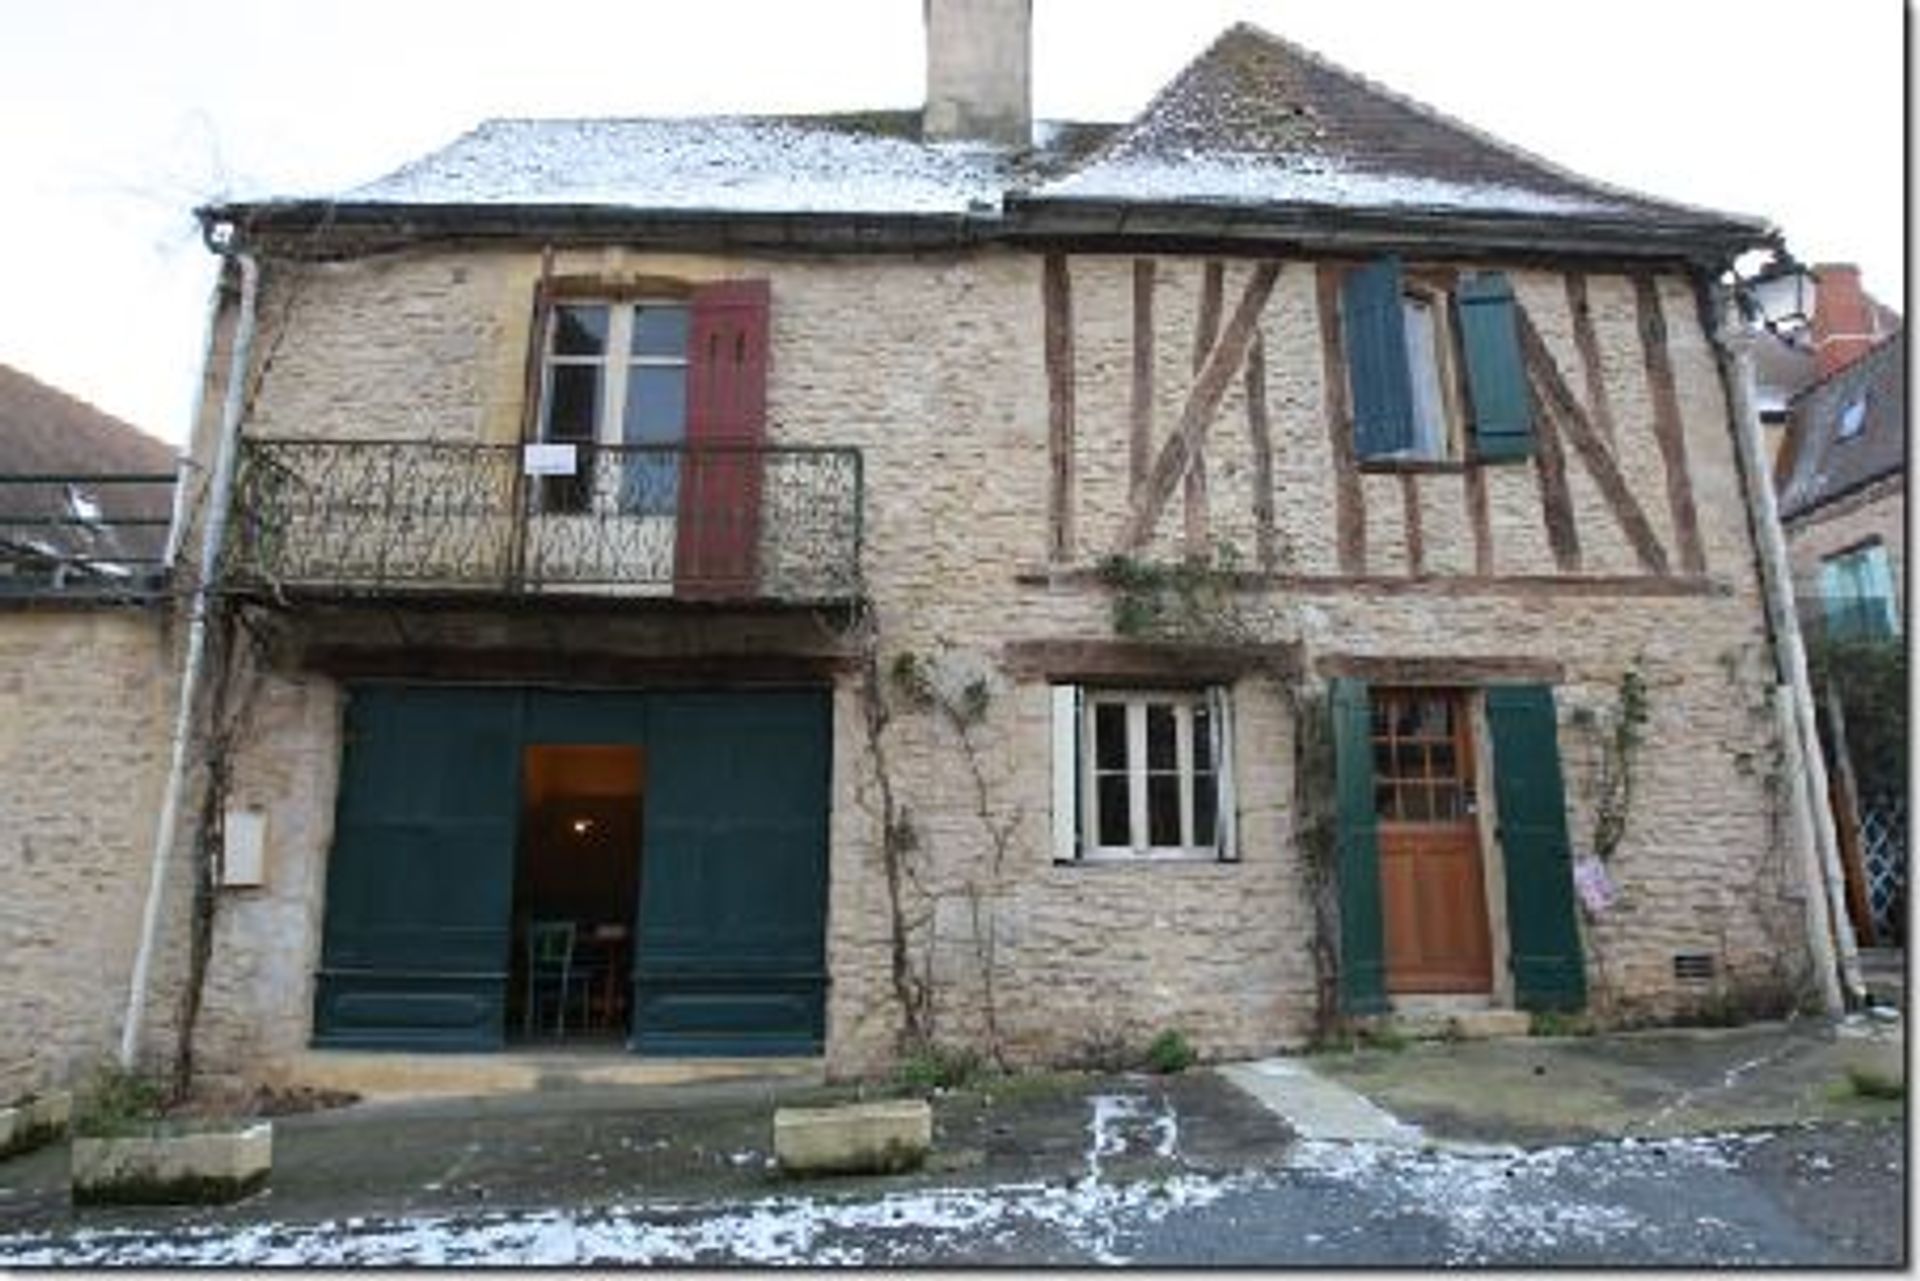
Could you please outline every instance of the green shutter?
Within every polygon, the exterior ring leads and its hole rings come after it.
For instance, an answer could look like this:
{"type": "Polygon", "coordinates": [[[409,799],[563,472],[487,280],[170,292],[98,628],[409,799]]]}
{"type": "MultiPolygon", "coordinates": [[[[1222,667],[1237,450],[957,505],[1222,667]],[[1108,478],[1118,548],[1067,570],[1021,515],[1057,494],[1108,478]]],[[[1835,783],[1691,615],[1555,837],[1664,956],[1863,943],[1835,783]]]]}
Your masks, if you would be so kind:
{"type": "Polygon", "coordinates": [[[1490,687],[1485,698],[1494,756],[1496,802],[1505,870],[1510,961],[1518,1005],[1528,1009],[1575,1010],[1585,1005],[1585,971],[1574,903],[1566,809],[1552,692],[1545,686],[1490,687]]]}
{"type": "Polygon", "coordinates": [[[480,689],[367,685],[350,688],[335,832],[328,867],[321,965],[315,991],[315,1043],[329,1047],[483,1049],[497,1047],[503,1036],[514,852],[519,810],[520,698],[480,689]]]}
{"type": "Polygon", "coordinates": [[[1476,457],[1485,460],[1523,459],[1532,453],[1531,404],[1517,337],[1514,296],[1507,277],[1501,273],[1481,273],[1464,278],[1457,292],[1457,313],[1471,403],[1476,457]]]}
{"type": "Polygon", "coordinates": [[[1337,875],[1341,933],[1340,966],[1340,996],[1343,1012],[1350,1014],[1378,1013],[1387,1009],[1377,830],[1372,757],[1370,700],[1366,682],[1336,678],[1331,687],[1337,806],[1337,875]]]}
{"type": "Polygon", "coordinates": [[[1354,416],[1355,452],[1363,460],[1409,451],[1414,441],[1413,391],[1406,346],[1401,266],[1397,258],[1387,257],[1348,272],[1342,286],[1342,316],[1354,416]]]}

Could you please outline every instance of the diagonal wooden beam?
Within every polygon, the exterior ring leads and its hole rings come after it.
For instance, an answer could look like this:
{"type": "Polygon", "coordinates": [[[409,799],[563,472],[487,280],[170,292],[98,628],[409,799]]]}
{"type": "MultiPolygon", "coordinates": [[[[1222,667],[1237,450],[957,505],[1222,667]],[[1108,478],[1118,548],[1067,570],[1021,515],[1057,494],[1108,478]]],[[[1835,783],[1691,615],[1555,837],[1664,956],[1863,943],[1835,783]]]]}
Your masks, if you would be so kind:
{"type": "Polygon", "coordinates": [[[1534,462],[1541,499],[1543,517],[1556,567],[1562,573],[1579,572],[1582,556],[1567,478],[1565,456],[1555,418],[1545,409],[1543,392],[1530,378],[1530,395],[1533,402],[1535,443],[1534,462]]]}
{"type": "Polygon", "coordinates": [[[1582,460],[1620,524],[1643,566],[1650,572],[1664,576],[1669,570],[1667,555],[1605,443],[1598,436],[1584,409],[1573,395],[1552,356],[1524,308],[1516,307],[1516,316],[1529,380],[1539,401],[1549,410],[1582,460]]]}
{"type": "Polygon", "coordinates": [[[1581,272],[1567,272],[1564,278],[1565,290],[1574,327],[1574,337],[1581,356],[1589,409],[1600,434],[1610,443],[1618,440],[1609,398],[1606,391],[1601,353],[1588,296],[1587,277],[1581,272]]]}
{"type": "Polygon", "coordinates": [[[1704,575],[1706,568],[1668,342],[1667,331],[1656,283],[1651,276],[1636,273],[1634,280],[1638,326],[1654,413],[1655,432],[1664,463],[1671,518],[1682,570],[1690,575],[1704,575]]]}
{"type": "Polygon", "coordinates": [[[1139,500],[1135,502],[1120,540],[1119,551],[1129,554],[1144,545],[1194,456],[1202,444],[1229,384],[1242,364],[1260,314],[1271,295],[1280,270],[1277,262],[1263,262],[1255,271],[1223,333],[1213,347],[1194,382],[1173,435],[1163,444],[1139,500]]]}

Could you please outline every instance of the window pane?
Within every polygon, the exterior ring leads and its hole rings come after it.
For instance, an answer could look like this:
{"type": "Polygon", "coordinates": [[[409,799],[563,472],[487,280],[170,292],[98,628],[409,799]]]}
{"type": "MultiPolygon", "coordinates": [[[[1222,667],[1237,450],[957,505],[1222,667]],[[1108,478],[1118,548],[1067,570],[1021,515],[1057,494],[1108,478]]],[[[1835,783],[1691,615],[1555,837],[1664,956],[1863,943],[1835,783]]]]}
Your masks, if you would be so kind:
{"type": "Polygon", "coordinates": [[[1131,845],[1129,826],[1129,799],[1128,778],[1123,774],[1100,776],[1097,781],[1098,815],[1097,843],[1102,846],[1126,847],[1131,845]]]}
{"type": "Polygon", "coordinates": [[[1374,771],[1377,778],[1390,778],[1394,776],[1393,751],[1390,741],[1376,740],[1373,745],[1374,757],[1374,771]]]}
{"type": "Polygon", "coordinates": [[[589,365],[555,365],[552,369],[544,439],[551,441],[592,441],[595,437],[601,397],[601,368],[589,365]]]}
{"type": "Polygon", "coordinates": [[[1193,760],[1195,770],[1199,772],[1210,771],[1213,767],[1212,728],[1210,710],[1205,703],[1194,706],[1192,715],[1193,733],[1193,760]]]}
{"type": "Polygon", "coordinates": [[[1197,776],[1194,783],[1194,839],[1197,846],[1212,846],[1215,840],[1215,824],[1217,801],[1217,788],[1214,776],[1209,773],[1197,776]]]}
{"type": "Polygon", "coordinates": [[[1411,455],[1422,458],[1444,457],[1444,407],[1438,371],[1435,319],[1431,305],[1423,299],[1409,297],[1403,301],[1404,334],[1413,394],[1413,418],[1414,438],[1411,455]]]}
{"type": "Polygon", "coordinates": [[[1438,778],[1453,778],[1457,776],[1454,746],[1450,740],[1433,744],[1429,750],[1430,769],[1433,775],[1438,778]]]}
{"type": "Polygon", "coordinates": [[[646,305],[636,307],[633,321],[631,353],[637,356],[685,358],[687,349],[688,317],[687,308],[677,305],[646,305]]]}
{"type": "Polygon", "coordinates": [[[1376,816],[1381,819],[1392,819],[1398,817],[1395,786],[1389,782],[1377,782],[1375,788],[1375,802],[1376,816]]]}
{"type": "Polygon", "coordinates": [[[1164,704],[1151,704],[1146,707],[1147,751],[1147,764],[1149,769],[1170,770],[1177,767],[1176,721],[1174,707],[1164,704]]]}
{"type": "Polygon", "coordinates": [[[623,439],[630,444],[673,444],[685,440],[686,372],[682,366],[632,366],[630,370],[627,398],[624,410],[623,439]]]}
{"type": "Polygon", "coordinates": [[[1398,817],[1404,821],[1415,822],[1429,821],[1431,815],[1431,807],[1429,801],[1429,789],[1423,785],[1403,785],[1401,789],[1401,811],[1398,817]]]}
{"type": "Polygon", "coordinates": [[[1126,728],[1126,708],[1118,704],[1097,704],[1095,710],[1095,765],[1100,770],[1125,770],[1127,765],[1126,728]]]}
{"type": "Polygon", "coordinates": [[[1449,786],[1438,786],[1434,792],[1434,819],[1443,821],[1456,820],[1464,816],[1460,793],[1457,788],[1449,786]]]}
{"type": "Polygon", "coordinates": [[[1148,804],[1149,844],[1162,847],[1182,846],[1180,814],[1180,780],[1177,774],[1151,775],[1148,780],[1148,804]]]}
{"type": "Polygon", "coordinates": [[[554,313],[554,353],[565,356],[601,356],[606,353],[609,310],[604,306],[559,306],[554,313]]]}
{"type": "Polygon", "coordinates": [[[1392,775],[1401,778],[1422,778],[1425,773],[1424,749],[1418,745],[1401,744],[1397,747],[1392,775]]]}

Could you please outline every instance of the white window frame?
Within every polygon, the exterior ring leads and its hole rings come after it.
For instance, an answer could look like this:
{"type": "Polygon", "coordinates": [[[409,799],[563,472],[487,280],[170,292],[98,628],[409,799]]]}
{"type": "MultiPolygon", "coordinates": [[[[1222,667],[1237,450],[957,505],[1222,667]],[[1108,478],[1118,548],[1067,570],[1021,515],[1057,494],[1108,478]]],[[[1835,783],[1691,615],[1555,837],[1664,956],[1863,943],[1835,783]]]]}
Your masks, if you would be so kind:
{"type": "Polygon", "coordinates": [[[691,343],[692,306],[685,298],[661,297],[616,301],[586,297],[557,300],[553,305],[543,337],[540,410],[537,421],[540,440],[548,441],[553,378],[555,366],[598,368],[600,379],[599,411],[594,434],[594,443],[616,446],[624,444],[625,409],[633,370],[642,367],[677,367],[687,370],[691,343]],[[672,307],[687,312],[689,345],[679,357],[634,354],[631,350],[635,310],[672,307]],[[605,308],[609,314],[605,349],[600,356],[566,355],[555,352],[560,309],[567,308],[605,308]],[[616,367],[622,375],[617,379],[610,376],[616,367]]]}
{"type": "Polygon", "coordinates": [[[1136,689],[1055,687],[1055,760],[1072,763],[1055,774],[1056,858],[1092,861],[1230,861],[1236,856],[1230,702],[1224,689],[1136,689]],[[1147,800],[1147,708],[1170,705],[1175,715],[1176,768],[1179,779],[1181,845],[1151,845],[1147,800]],[[1098,708],[1117,706],[1126,710],[1129,844],[1099,845],[1100,817],[1097,761],[1094,736],[1098,708]],[[1193,725],[1196,709],[1208,710],[1213,760],[1214,834],[1210,843],[1196,843],[1194,828],[1199,774],[1195,771],[1193,725]]]}

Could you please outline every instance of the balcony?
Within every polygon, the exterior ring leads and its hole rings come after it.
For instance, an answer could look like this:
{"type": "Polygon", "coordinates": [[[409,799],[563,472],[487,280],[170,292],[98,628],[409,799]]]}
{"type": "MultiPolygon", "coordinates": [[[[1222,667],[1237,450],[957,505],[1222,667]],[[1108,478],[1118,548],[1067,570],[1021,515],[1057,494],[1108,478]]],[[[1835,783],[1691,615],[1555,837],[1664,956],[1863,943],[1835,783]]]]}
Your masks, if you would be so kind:
{"type": "Polygon", "coordinates": [[[585,596],[800,605],[848,602],[860,594],[862,455],[853,448],[780,446],[483,445],[425,442],[251,439],[241,443],[228,571],[235,585],[284,594],[585,596]]]}
{"type": "Polygon", "coordinates": [[[165,557],[176,476],[172,474],[75,474],[0,474],[0,600],[149,600],[165,589],[165,557]]]}

